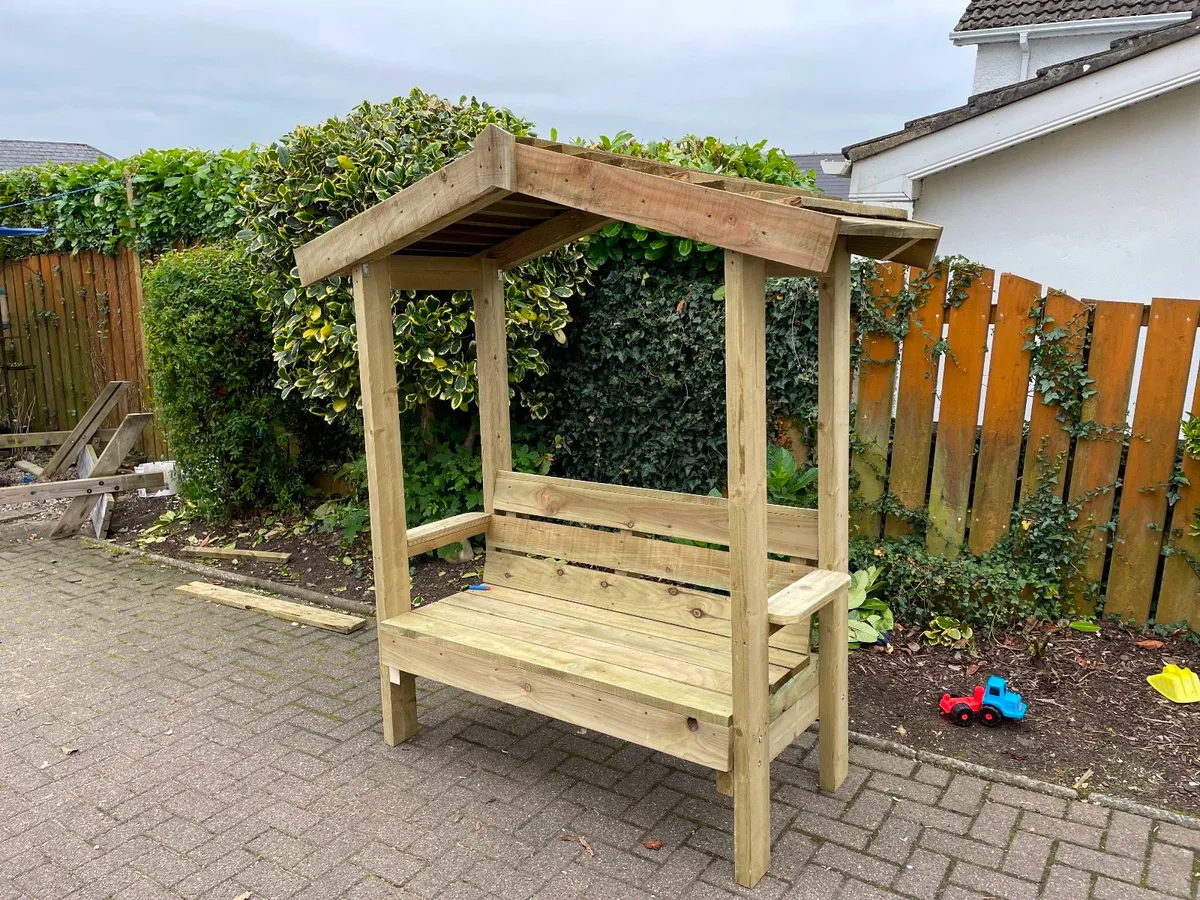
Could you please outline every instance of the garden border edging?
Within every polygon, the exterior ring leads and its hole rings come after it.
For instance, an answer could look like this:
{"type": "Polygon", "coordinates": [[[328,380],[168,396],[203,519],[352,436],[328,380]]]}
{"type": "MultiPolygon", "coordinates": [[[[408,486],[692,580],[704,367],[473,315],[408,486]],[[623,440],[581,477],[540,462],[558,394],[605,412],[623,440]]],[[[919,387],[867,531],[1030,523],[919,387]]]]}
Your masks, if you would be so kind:
{"type": "Polygon", "coordinates": [[[88,546],[133,556],[162,565],[166,565],[205,577],[282,595],[314,605],[329,607],[358,615],[374,617],[375,609],[371,604],[346,598],[342,598],[266,579],[153,553],[143,549],[124,546],[105,540],[80,535],[76,538],[88,546]]]}

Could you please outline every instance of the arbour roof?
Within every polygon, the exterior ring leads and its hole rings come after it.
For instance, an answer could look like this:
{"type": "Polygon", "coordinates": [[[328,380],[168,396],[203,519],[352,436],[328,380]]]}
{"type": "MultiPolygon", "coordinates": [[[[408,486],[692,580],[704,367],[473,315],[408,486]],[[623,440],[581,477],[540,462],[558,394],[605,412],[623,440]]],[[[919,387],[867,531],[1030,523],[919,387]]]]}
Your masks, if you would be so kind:
{"type": "Polygon", "coordinates": [[[773,274],[807,274],[827,271],[840,236],[852,253],[925,267],[931,263],[941,232],[940,226],[910,221],[903,210],[848,202],[811,192],[528,137],[517,137],[490,125],[478,138],[473,150],[407,188],[300,247],[295,252],[301,281],[306,285],[389,255],[490,258],[501,268],[513,267],[618,220],[767,259],[773,274]]]}

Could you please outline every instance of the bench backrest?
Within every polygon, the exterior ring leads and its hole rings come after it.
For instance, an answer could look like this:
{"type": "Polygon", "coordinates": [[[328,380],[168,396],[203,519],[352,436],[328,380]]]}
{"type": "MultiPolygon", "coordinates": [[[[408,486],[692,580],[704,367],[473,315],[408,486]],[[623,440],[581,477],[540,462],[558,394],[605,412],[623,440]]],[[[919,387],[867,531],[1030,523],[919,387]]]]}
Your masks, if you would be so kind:
{"type": "MultiPolygon", "coordinates": [[[[585,603],[717,633],[728,634],[729,600],[728,506],[726,499],[586,482],[520,473],[499,473],[495,494],[496,513],[489,527],[485,581],[492,584],[585,603]],[[664,538],[682,539],[703,544],[682,543],[664,538]]],[[[816,512],[772,505],[768,507],[768,546],[771,553],[790,558],[766,560],[772,592],[803,576],[817,552],[816,512]]]]}

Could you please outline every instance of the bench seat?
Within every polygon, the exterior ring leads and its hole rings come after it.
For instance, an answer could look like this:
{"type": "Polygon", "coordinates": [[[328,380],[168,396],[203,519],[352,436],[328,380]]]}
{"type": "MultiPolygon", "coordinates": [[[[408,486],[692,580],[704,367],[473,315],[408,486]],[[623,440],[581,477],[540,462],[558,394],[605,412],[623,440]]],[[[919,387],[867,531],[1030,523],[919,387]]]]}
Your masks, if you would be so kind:
{"type": "MultiPolygon", "coordinates": [[[[494,586],[489,591],[464,591],[381,622],[381,633],[405,644],[424,642],[456,654],[471,656],[542,674],[717,725],[729,726],[732,715],[731,646],[729,636],[513,588],[494,586]]],[[[769,674],[773,691],[810,665],[806,636],[779,630],[771,638],[769,674]]],[[[440,677],[413,665],[393,639],[400,666],[413,674],[440,677]]]]}

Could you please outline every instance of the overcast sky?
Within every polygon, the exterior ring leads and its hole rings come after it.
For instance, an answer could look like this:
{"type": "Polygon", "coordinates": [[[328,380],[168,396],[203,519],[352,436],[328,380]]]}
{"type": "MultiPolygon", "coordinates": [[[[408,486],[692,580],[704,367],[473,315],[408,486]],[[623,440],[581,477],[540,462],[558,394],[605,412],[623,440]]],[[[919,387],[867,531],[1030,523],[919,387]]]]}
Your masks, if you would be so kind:
{"type": "Polygon", "coordinates": [[[964,102],[970,89],[973,49],[954,47],[947,38],[966,0],[751,0],[747,2],[652,0],[391,0],[152,0],[37,0],[4,4],[0,54],[7,72],[0,83],[0,137],[83,141],[120,157],[147,147],[196,146],[210,148],[266,143],[295,126],[342,114],[362,100],[383,101],[416,86],[446,96],[474,95],[536,121],[541,136],[557,126],[560,138],[609,134],[624,128],[645,139],[695,133],[750,140],[765,138],[791,152],[828,151],[894,130],[910,119],[964,102]]]}

